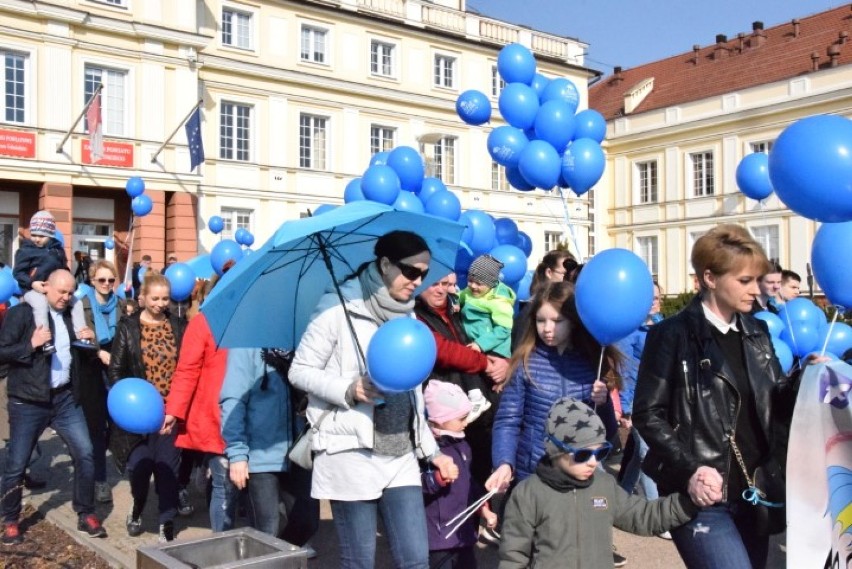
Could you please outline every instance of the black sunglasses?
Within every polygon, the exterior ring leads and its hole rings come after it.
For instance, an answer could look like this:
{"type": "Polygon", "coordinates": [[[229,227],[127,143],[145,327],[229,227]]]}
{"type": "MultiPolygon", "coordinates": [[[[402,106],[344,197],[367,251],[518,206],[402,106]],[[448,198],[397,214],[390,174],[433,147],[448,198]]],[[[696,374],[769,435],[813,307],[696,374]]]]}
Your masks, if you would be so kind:
{"type": "Polygon", "coordinates": [[[113,284],[116,282],[116,278],[99,278],[97,279],[93,279],[97,282],[101,284],[110,283],[108,284],[113,284]]]}
{"type": "Polygon", "coordinates": [[[548,434],[548,440],[565,453],[573,454],[575,462],[580,463],[588,462],[594,456],[598,462],[604,461],[609,455],[613,447],[611,443],[607,442],[603,443],[598,449],[580,448],[574,448],[555,438],[552,434],[548,434]]]}
{"type": "Polygon", "coordinates": [[[398,268],[403,276],[410,281],[414,281],[418,279],[425,279],[429,271],[429,269],[422,270],[414,266],[398,261],[389,260],[391,263],[398,268]]]}

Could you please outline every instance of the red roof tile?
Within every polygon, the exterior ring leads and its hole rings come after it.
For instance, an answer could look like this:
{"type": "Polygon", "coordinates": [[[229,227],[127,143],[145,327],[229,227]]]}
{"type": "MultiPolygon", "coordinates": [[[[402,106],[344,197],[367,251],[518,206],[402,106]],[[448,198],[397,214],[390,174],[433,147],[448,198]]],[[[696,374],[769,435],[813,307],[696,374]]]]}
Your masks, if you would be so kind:
{"type": "Polygon", "coordinates": [[[667,107],[812,73],[815,65],[812,55],[819,54],[816,64],[820,70],[832,66],[830,51],[836,52],[835,66],[852,64],[852,5],[847,4],[841,7],[799,19],[798,27],[790,22],[760,31],[755,31],[692,51],[623,71],[603,78],[589,89],[590,106],[602,113],[607,121],[624,115],[624,94],[644,80],[654,78],[654,88],[631,114],[667,107]]]}

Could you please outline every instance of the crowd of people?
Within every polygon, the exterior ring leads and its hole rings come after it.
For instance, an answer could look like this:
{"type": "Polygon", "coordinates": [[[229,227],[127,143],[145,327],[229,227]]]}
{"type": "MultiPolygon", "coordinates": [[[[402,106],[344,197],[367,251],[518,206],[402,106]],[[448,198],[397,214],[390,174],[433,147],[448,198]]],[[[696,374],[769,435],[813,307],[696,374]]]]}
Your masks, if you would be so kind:
{"type": "MultiPolygon", "coordinates": [[[[515,291],[500,280],[502,263],[488,254],[475,258],[464,276],[467,286],[457,291],[457,275],[449,273],[422,288],[432,258],[427,242],[411,231],[393,231],[375,240],[374,256],[321,298],[295,350],[218,347],[203,312],[174,310],[169,281],[143,261],[138,270],[138,310],[130,311],[114,264],[101,260],[85,265],[86,293],[78,300],[72,295],[81,276],[70,273],[49,212],[36,213],[14,269],[25,295],[21,303],[7,312],[0,333],[0,363],[8,364],[10,435],[0,490],[4,545],[21,543],[21,495],[31,454],[44,428],[53,427],[68,447],[74,466],[73,506],[80,530],[94,537],[106,537],[94,505],[113,499],[106,480],[107,454],[129,481],[134,505],[125,520],[128,536],[144,533],[143,513],[153,476],[161,542],[175,539],[177,516],[193,512],[185,490],[193,467],[207,476],[210,527],[215,533],[236,527],[242,512],[251,527],[305,547],[319,525],[319,500],[329,500],[339,544],[341,568],[373,568],[379,516],[397,567],[475,568],[477,541],[499,546],[500,567],[624,566],[627,559],[613,549],[612,529],[672,539],[687,567],[766,567],[769,535],[783,530],[776,502],[782,502],[786,439],[800,372],[782,373],[765,326],[751,312],[775,309],[798,294],[802,278],[770,261],[745,228],[722,224],[695,241],[691,259],[700,291],[684,310],[663,320],[660,308],[662,291],[656,283],[647,319],[631,334],[613,345],[600,346],[578,315],[574,284],[584,266],[566,251],[550,251],[536,267],[528,300],[517,302],[515,291]],[[383,392],[369,378],[364,351],[379,326],[393,319],[416,317],[434,334],[438,357],[424,384],[400,393],[383,392]],[[109,387],[129,376],[151,381],[165,401],[165,419],[159,432],[139,436],[112,425],[105,407],[109,387]],[[288,452],[307,423],[312,427],[313,468],[309,471],[288,460],[288,452]],[[601,467],[619,440],[619,426],[628,436],[618,480],[601,467]]],[[[192,300],[198,305],[216,284],[217,277],[196,287],[192,300]]]]}

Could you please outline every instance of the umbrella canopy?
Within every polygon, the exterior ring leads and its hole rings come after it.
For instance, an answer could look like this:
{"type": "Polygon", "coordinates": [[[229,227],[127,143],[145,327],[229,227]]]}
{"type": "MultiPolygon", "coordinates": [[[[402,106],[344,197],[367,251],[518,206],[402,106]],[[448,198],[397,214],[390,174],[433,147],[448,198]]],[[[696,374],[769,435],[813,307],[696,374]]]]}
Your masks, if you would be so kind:
{"type": "Polygon", "coordinates": [[[210,261],[210,254],[202,254],[186,261],[185,262],[194,272],[197,278],[202,279],[209,280],[216,274],[210,261]]]}
{"type": "Polygon", "coordinates": [[[337,208],[320,216],[285,222],[271,239],[249,257],[242,260],[226,273],[201,307],[217,343],[222,347],[274,347],[290,349],[296,346],[320,297],[329,289],[333,279],[339,284],[363,263],[374,259],[374,244],[379,237],[394,230],[406,230],[416,233],[426,240],[431,252],[430,272],[418,291],[452,272],[464,225],[427,215],[398,211],[376,202],[358,201],[337,208]]]}

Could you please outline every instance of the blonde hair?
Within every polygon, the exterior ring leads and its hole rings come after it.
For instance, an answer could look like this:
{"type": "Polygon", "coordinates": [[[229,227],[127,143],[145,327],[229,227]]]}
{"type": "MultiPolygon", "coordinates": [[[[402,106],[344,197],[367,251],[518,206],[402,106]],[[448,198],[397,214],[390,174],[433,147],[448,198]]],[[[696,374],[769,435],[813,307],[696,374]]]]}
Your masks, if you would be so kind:
{"type": "Polygon", "coordinates": [[[701,290],[706,290],[707,286],[704,280],[704,273],[708,270],[715,275],[723,275],[747,265],[755,266],[761,276],[770,271],[770,263],[762,247],[743,226],[732,224],[722,224],[712,229],[699,238],[694,244],[691,255],[691,262],[701,290]]]}
{"type": "Polygon", "coordinates": [[[113,263],[107,260],[101,259],[92,264],[89,268],[88,272],[88,276],[90,280],[94,280],[96,273],[101,269],[108,269],[117,280],[118,274],[117,269],[113,263]]]}
{"type": "Polygon", "coordinates": [[[140,288],[140,296],[146,296],[148,293],[151,287],[158,286],[165,286],[170,292],[170,281],[163,275],[155,273],[151,274],[150,272],[145,274],[143,281],[140,288]]]}

